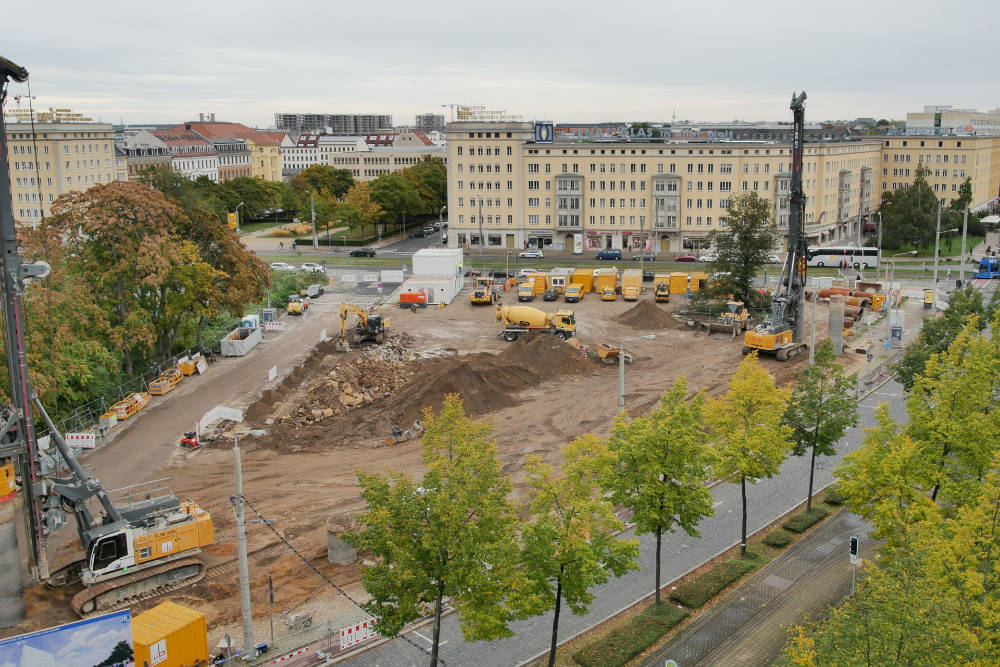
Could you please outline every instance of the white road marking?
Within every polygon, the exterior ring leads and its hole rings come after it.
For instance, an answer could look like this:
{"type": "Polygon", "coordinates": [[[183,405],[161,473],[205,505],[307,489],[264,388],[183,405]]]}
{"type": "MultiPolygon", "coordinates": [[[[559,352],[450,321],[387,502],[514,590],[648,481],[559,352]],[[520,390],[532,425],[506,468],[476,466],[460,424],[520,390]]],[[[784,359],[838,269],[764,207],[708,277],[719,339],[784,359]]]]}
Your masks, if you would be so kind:
{"type": "MultiPolygon", "coordinates": [[[[430,644],[433,644],[433,641],[415,630],[411,633],[419,637],[430,644]]],[[[439,646],[442,646],[448,643],[446,639],[439,642],[439,646]]]]}

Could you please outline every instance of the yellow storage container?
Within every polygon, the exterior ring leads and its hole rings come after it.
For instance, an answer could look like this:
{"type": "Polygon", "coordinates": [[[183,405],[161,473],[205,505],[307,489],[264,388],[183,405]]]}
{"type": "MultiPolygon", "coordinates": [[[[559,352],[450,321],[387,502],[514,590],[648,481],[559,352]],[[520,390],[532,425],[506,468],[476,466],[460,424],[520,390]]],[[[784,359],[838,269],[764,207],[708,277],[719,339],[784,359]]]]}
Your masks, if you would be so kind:
{"type": "Polygon", "coordinates": [[[684,295],[687,289],[688,283],[688,274],[681,272],[670,272],[670,293],[675,294],[684,295]]]}
{"type": "Polygon", "coordinates": [[[132,618],[132,630],[134,649],[135,667],[189,667],[208,664],[208,648],[206,618],[204,614],[168,601],[132,618]]]}
{"type": "Polygon", "coordinates": [[[708,273],[701,271],[696,271],[691,273],[691,288],[692,292],[704,288],[708,288],[708,273]]]}

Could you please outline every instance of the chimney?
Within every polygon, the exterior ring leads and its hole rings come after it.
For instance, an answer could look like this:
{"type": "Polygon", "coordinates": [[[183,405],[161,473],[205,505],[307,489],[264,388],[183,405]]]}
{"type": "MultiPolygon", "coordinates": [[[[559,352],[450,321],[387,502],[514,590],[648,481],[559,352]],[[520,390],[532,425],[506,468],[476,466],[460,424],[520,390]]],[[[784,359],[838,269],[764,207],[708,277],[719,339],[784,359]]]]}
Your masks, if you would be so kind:
{"type": "Polygon", "coordinates": [[[204,122],[204,113],[199,113],[199,122],[204,122]]]}
{"type": "Polygon", "coordinates": [[[211,112],[210,115],[210,122],[214,122],[213,123],[216,121],[214,112],[211,112]]]}
{"type": "Polygon", "coordinates": [[[189,131],[192,129],[191,124],[190,122],[186,122],[185,125],[185,129],[189,131]]]}

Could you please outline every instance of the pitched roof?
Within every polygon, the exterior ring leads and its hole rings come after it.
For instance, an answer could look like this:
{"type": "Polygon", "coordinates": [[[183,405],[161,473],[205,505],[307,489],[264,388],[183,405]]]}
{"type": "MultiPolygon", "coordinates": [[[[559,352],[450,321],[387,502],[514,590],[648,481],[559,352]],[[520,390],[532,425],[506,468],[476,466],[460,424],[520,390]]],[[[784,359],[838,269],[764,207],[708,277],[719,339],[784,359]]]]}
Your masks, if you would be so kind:
{"type": "Polygon", "coordinates": [[[187,130],[182,125],[169,130],[155,130],[149,131],[152,135],[169,146],[207,145],[211,146],[211,143],[198,133],[187,130]]]}
{"type": "Polygon", "coordinates": [[[282,138],[256,130],[239,123],[217,122],[191,122],[176,126],[173,130],[183,130],[187,129],[196,132],[206,138],[237,138],[251,141],[257,144],[274,145],[280,144],[282,138]]]}

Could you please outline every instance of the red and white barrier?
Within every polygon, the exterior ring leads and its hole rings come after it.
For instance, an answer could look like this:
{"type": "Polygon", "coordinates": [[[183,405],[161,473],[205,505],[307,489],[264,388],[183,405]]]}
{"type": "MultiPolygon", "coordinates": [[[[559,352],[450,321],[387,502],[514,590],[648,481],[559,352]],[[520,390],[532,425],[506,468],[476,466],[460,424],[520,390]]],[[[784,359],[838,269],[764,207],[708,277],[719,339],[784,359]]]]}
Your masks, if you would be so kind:
{"type": "Polygon", "coordinates": [[[95,449],[97,442],[97,433],[66,433],[64,437],[66,443],[71,447],[90,449],[95,449]]]}
{"type": "Polygon", "coordinates": [[[370,618],[362,622],[340,630],[340,648],[342,650],[377,636],[378,634],[374,628],[374,618],[370,618]]]}
{"type": "Polygon", "coordinates": [[[274,660],[272,664],[280,664],[280,663],[305,653],[309,651],[309,647],[306,647],[290,653],[283,656],[274,660]]]}

